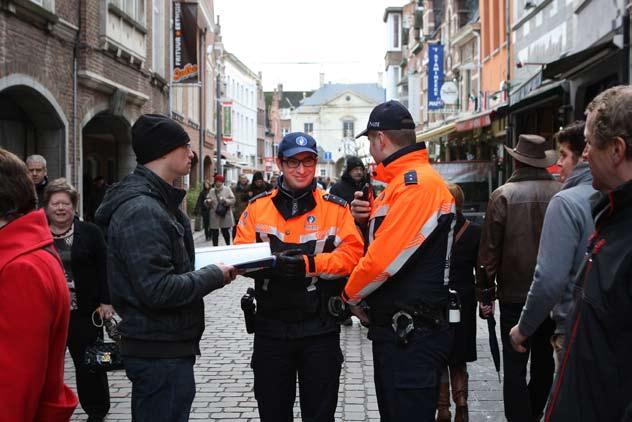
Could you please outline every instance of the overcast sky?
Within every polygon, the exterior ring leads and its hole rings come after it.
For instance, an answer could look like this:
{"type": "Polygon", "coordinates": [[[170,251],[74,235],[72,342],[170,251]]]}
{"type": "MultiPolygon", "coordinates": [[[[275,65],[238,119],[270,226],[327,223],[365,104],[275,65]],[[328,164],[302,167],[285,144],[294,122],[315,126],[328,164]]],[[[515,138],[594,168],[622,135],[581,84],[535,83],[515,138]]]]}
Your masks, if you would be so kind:
{"type": "Polygon", "coordinates": [[[385,7],[406,5],[407,0],[214,0],[215,14],[220,16],[222,36],[225,49],[235,55],[255,72],[262,71],[264,90],[270,91],[280,82],[285,90],[311,90],[319,87],[319,73],[324,72],[326,82],[339,83],[374,83],[378,81],[378,72],[383,72],[386,41],[386,26],[383,20],[385,7]]]}

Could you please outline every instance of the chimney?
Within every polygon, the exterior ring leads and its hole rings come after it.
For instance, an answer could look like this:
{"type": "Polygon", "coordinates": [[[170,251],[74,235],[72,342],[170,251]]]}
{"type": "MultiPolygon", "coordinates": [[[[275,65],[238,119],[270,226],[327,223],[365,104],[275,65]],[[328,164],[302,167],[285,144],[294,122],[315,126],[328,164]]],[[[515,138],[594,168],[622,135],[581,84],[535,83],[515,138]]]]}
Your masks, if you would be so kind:
{"type": "Polygon", "coordinates": [[[319,87],[323,87],[325,79],[325,74],[322,72],[320,72],[319,75],[319,87]]]}

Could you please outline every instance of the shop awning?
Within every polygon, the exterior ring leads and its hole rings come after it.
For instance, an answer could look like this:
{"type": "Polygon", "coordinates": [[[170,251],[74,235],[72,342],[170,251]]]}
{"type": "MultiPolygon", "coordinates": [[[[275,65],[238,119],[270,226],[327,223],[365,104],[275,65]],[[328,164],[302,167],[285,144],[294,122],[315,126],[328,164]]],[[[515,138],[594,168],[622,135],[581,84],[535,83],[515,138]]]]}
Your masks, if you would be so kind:
{"type": "Polygon", "coordinates": [[[417,142],[428,141],[436,140],[435,139],[449,134],[455,132],[456,126],[454,122],[452,122],[430,130],[423,132],[417,133],[416,138],[417,142]]]}
{"type": "MultiPolygon", "coordinates": [[[[563,80],[542,84],[532,85],[532,79],[522,86],[515,92],[511,94],[511,104],[509,107],[509,111],[514,112],[542,102],[552,97],[560,96],[568,92],[570,88],[568,80],[563,80]]],[[[542,73],[540,72],[535,76],[540,76],[538,78],[541,82],[542,73]]]]}
{"type": "Polygon", "coordinates": [[[610,40],[596,45],[544,65],[542,72],[543,79],[563,79],[573,74],[577,73],[608,56],[609,54],[618,50],[617,46],[610,40]]]}
{"type": "Polygon", "coordinates": [[[493,111],[489,110],[484,112],[472,115],[459,119],[455,123],[455,128],[457,132],[462,132],[471,131],[471,130],[488,126],[491,124],[491,112],[493,111]]]}

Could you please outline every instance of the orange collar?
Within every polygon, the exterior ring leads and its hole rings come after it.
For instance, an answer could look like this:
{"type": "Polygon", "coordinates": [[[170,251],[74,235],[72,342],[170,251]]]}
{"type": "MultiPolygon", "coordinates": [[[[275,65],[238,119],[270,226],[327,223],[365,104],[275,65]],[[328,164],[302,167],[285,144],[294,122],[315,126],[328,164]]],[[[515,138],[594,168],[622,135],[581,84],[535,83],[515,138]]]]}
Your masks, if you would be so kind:
{"type": "Polygon", "coordinates": [[[389,183],[397,176],[403,172],[413,169],[417,165],[421,163],[427,164],[429,161],[428,152],[423,142],[408,146],[401,149],[392,154],[380,163],[376,168],[374,175],[374,179],[385,183],[389,183]]]}

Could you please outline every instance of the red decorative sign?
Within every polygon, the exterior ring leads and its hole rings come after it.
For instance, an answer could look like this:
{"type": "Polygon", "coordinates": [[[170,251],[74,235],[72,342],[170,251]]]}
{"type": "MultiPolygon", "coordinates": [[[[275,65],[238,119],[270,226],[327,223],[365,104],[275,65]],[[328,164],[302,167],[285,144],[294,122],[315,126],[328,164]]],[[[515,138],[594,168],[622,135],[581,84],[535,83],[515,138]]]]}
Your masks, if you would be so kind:
{"type": "Polygon", "coordinates": [[[484,114],[486,115],[476,117],[462,122],[456,122],[456,131],[459,132],[471,131],[471,130],[479,128],[488,126],[491,124],[491,120],[489,114],[484,114]]]}

